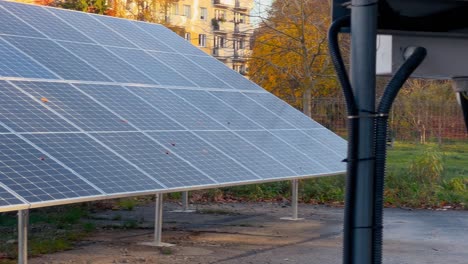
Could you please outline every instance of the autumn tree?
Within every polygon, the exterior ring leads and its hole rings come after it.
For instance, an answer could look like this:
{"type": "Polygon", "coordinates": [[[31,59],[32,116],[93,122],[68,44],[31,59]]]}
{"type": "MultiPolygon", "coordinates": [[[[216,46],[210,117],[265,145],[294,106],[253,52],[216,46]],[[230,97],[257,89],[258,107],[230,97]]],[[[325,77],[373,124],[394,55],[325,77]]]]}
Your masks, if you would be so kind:
{"type": "Polygon", "coordinates": [[[286,1],[276,0],[272,6],[266,18],[260,17],[260,24],[254,35],[252,56],[249,67],[249,75],[252,80],[302,110],[306,115],[311,116],[312,112],[312,98],[331,94],[337,92],[335,77],[329,57],[327,47],[327,32],[330,22],[330,10],[328,1],[316,0],[290,0],[286,1]]]}

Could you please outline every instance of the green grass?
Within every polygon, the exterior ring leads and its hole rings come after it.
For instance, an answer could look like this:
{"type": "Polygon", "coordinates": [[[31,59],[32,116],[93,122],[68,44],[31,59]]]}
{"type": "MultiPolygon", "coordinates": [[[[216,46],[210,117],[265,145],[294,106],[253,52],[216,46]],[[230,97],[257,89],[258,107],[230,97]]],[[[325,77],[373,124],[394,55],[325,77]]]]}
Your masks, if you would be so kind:
{"type": "MultiPolygon", "coordinates": [[[[447,145],[427,144],[423,145],[397,142],[388,150],[387,173],[386,181],[385,200],[387,206],[406,206],[422,208],[450,205],[455,207],[468,209],[468,144],[464,142],[453,142],[447,145]]],[[[206,191],[203,197],[216,201],[222,199],[255,200],[259,201],[266,200],[281,200],[290,196],[290,181],[231,187],[206,191]]],[[[345,196],[345,175],[300,180],[300,197],[302,201],[321,204],[342,204],[345,196]]]]}
{"type": "MultiPolygon", "coordinates": [[[[73,242],[81,239],[96,229],[93,223],[87,222],[81,223],[82,219],[86,219],[89,215],[89,209],[87,205],[78,205],[62,206],[30,210],[29,256],[33,256],[66,250],[72,248],[73,242]]],[[[17,219],[15,213],[0,213],[0,226],[2,234],[0,237],[0,263],[9,263],[17,257],[17,242],[16,244],[17,235],[16,231],[17,219]]]]}

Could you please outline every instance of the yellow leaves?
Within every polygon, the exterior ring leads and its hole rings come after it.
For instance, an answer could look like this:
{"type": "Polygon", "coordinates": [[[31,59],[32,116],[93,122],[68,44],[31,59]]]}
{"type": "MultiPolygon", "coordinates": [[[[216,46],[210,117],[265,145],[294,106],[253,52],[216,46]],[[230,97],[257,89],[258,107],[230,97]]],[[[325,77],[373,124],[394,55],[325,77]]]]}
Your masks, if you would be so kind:
{"type": "Polygon", "coordinates": [[[43,103],[48,103],[49,101],[46,97],[42,97],[41,100],[43,103]]]}

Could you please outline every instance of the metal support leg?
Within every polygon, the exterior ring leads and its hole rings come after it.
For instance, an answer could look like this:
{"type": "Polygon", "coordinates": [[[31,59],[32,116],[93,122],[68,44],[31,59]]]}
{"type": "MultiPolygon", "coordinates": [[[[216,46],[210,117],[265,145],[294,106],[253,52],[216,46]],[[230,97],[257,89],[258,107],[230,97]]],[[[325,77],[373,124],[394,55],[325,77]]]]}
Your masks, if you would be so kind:
{"type": "Polygon", "coordinates": [[[292,217],[284,217],[280,219],[287,220],[293,220],[291,221],[303,220],[303,218],[298,218],[298,194],[299,180],[295,179],[291,181],[291,187],[292,191],[291,200],[292,213],[292,217]]]}
{"type": "Polygon", "coordinates": [[[18,263],[21,264],[27,264],[28,256],[28,237],[29,215],[29,210],[19,210],[18,213],[18,263]]]}
{"type": "Polygon", "coordinates": [[[144,242],[139,244],[143,245],[159,247],[169,247],[174,246],[173,244],[165,243],[161,242],[162,238],[162,234],[163,210],[163,194],[156,194],[155,199],[155,216],[154,237],[154,241],[152,242],[144,242]]]}
{"type": "Polygon", "coordinates": [[[196,211],[192,209],[190,209],[189,200],[189,195],[188,191],[184,191],[183,193],[182,191],[182,209],[176,210],[171,211],[171,212],[182,213],[192,213],[196,211]]]}

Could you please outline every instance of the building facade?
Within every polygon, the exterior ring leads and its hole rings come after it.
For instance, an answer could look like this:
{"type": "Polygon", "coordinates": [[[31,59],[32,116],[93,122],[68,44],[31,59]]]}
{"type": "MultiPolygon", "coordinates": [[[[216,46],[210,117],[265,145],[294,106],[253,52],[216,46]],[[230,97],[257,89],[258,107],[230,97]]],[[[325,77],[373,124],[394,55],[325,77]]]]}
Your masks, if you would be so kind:
{"type": "Polygon", "coordinates": [[[253,28],[250,22],[250,12],[253,7],[253,0],[180,0],[171,4],[169,15],[167,17],[167,22],[172,26],[183,28],[183,37],[194,45],[223,62],[229,67],[245,75],[248,69],[246,62],[251,53],[250,47],[250,43],[253,32],[253,28]]]}

